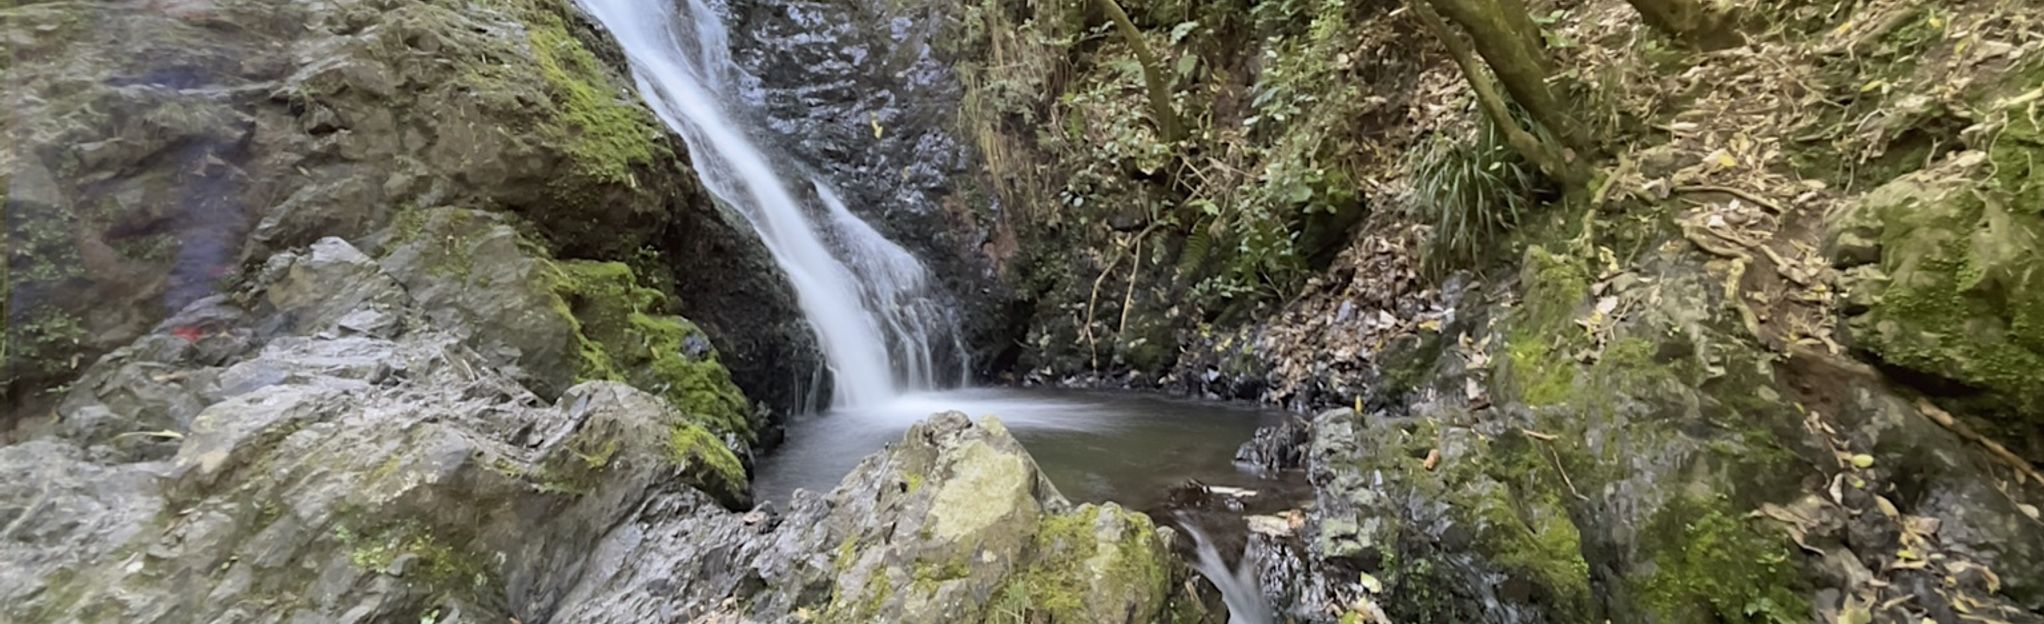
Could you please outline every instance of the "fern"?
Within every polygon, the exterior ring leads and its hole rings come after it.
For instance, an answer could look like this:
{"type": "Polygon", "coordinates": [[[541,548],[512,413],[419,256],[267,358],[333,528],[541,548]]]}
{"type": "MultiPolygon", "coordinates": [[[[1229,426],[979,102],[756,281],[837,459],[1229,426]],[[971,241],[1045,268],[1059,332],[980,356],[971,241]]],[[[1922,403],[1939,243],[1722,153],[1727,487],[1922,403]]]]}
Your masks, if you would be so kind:
{"type": "Polygon", "coordinates": [[[1213,256],[1213,250],[1216,244],[1216,238],[1211,232],[1208,226],[1195,227],[1185,240],[1179,256],[1176,272],[1181,281],[1190,282],[1200,279],[1207,269],[1213,256]]]}

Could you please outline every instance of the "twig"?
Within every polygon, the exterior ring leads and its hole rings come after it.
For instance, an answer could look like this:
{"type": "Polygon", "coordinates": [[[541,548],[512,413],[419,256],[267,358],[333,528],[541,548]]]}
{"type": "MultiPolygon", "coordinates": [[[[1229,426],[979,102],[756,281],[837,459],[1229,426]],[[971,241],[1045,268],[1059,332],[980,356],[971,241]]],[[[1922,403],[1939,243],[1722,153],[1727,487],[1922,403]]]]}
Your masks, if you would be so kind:
{"type": "Polygon", "coordinates": [[[1557,452],[1553,447],[1554,436],[1523,429],[1519,430],[1524,434],[1542,441],[1549,453],[1559,474],[1572,495],[1580,501],[1589,502],[1589,498],[1581,494],[1570,478],[1557,452]]]}
{"type": "Polygon", "coordinates": [[[1923,399],[1919,399],[1917,403],[1918,410],[1933,421],[1963,438],[1982,446],[1991,454],[2031,480],[2044,486],[2044,475],[2027,461],[2004,446],[1978,433],[1965,423],[1957,420],[1949,413],[1923,399]]]}
{"type": "Polygon", "coordinates": [[[1142,244],[1150,233],[1157,226],[1154,220],[1151,225],[1147,227],[1138,234],[1134,244],[1131,256],[1131,268],[1115,338],[1119,341],[1125,332],[1132,304],[1132,298],[1142,262],[1141,255],[1142,244]]]}
{"type": "Polygon", "coordinates": [[[1713,185],[1686,185],[1673,188],[1674,192],[1685,193],[1719,193],[1728,194],[1756,204],[1776,215],[1784,214],[1784,209],[1776,203],[1739,188],[1713,185]]]}

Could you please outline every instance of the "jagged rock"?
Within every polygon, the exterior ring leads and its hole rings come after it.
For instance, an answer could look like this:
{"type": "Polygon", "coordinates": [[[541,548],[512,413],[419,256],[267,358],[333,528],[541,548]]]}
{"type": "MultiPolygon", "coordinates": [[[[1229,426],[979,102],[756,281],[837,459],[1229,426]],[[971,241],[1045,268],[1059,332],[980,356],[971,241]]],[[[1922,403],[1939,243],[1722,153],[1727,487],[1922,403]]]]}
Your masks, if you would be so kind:
{"type": "MultiPolygon", "coordinates": [[[[0,486],[0,515],[9,519],[0,546],[0,619],[25,622],[250,620],[255,621],[546,620],[572,588],[592,548],[648,498],[682,493],[704,501],[700,514],[746,502],[745,469],[697,417],[652,394],[616,382],[587,382],[567,389],[550,405],[464,344],[464,335],[442,329],[379,263],[337,238],[273,257],[248,293],[198,300],[152,335],[101,360],[62,404],[50,436],[0,448],[0,467],[30,477],[0,486]],[[388,315],[384,337],[341,331],[344,319],[388,315]]],[[[562,314],[552,302],[525,299],[518,315],[562,314]]],[[[428,292],[455,276],[442,274],[418,285],[428,292]]],[[[549,262],[521,254],[505,261],[549,262]]]]}
{"type": "Polygon", "coordinates": [[[1259,427],[1250,441],[1243,444],[1235,454],[1235,461],[1247,464],[1266,474],[1301,468],[1304,464],[1306,447],[1311,438],[1309,425],[1293,419],[1289,419],[1281,425],[1259,427]]]}

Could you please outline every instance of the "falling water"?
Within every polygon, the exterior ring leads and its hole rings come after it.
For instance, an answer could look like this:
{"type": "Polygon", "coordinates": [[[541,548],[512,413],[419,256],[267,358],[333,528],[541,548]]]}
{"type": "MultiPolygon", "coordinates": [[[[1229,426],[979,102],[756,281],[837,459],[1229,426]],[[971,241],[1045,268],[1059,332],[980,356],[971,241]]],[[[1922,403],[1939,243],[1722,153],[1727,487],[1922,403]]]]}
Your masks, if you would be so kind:
{"type": "Polygon", "coordinates": [[[847,407],[884,403],[905,390],[932,389],[965,369],[954,318],[932,298],[929,273],[915,258],[852,214],[825,181],[809,179],[818,207],[793,191],[784,177],[798,172],[779,171],[726,107],[722,97],[741,70],[731,61],[727,33],[717,14],[700,0],[581,0],[593,16],[610,30],[628,57],[641,94],[655,114],[685,139],[696,170],[711,193],[749,219],[793,286],[805,315],[817,336],[834,379],[833,405],[847,407]],[[940,368],[937,353],[945,353],[954,365],[940,368]],[[829,219],[820,225],[813,214],[829,219]]]}
{"type": "Polygon", "coordinates": [[[1246,558],[1236,569],[1230,569],[1216,547],[1204,532],[1181,515],[1182,526],[1195,543],[1197,558],[1194,568],[1219,590],[1229,611],[1229,624],[1269,624],[1277,620],[1263,596],[1253,570],[1246,558]]]}

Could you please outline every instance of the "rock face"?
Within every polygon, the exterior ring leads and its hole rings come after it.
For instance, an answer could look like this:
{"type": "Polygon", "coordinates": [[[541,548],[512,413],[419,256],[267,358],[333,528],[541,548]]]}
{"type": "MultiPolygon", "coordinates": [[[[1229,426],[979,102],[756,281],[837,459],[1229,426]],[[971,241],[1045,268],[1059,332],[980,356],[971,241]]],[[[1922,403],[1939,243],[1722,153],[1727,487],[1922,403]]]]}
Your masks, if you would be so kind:
{"type": "Polygon", "coordinates": [[[1168,547],[1169,531],[1115,505],[1074,507],[1062,498],[998,421],[939,415],[863,465],[827,498],[804,492],[787,513],[725,511],[746,504],[747,423],[724,400],[737,395],[704,341],[681,318],[659,315],[657,297],[622,266],[551,260],[508,216],[440,209],[399,219],[373,256],[335,237],[272,258],[245,289],[196,301],[148,335],[93,365],[30,441],[0,448],[0,468],[25,477],[0,485],[0,618],[10,622],[417,621],[631,622],[729,616],[749,620],[953,622],[1009,617],[1060,622],[1217,621],[1168,547]],[[621,347],[648,347],[676,359],[636,360],[621,347]],[[545,398],[526,388],[562,384],[545,398]]]}
{"type": "MultiPolygon", "coordinates": [[[[722,425],[625,384],[595,380],[560,389],[558,400],[542,400],[506,371],[535,370],[540,359],[501,363],[446,317],[562,315],[531,330],[566,343],[581,340],[577,317],[563,314],[550,293],[520,298],[501,285],[428,310],[387,266],[406,268],[413,260],[394,254],[377,261],[337,238],[273,257],[246,291],[200,299],[137,342],[112,353],[88,371],[35,440],[0,448],[0,466],[29,478],[13,480],[0,493],[7,523],[0,617],[12,621],[369,621],[519,617],[539,622],[560,605],[590,549],[652,492],[681,489],[734,506],[747,501],[744,467],[713,431],[722,425]]],[[[551,263],[512,246],[506,267],[551,263]]],[[[444,264],[426,281],[458,279],[444,264]]]]}
{"type": "Polygon", "coordinates": [[[536,227],[536,240],[562,256],[635,261],[650,287],[675,294],[735,364],[738,378],[760,399],[785,408],[796,406],[819,358],[791,294],[749,228],[710,202],[689,172],[677,140],[629,93],[617,51],[564,0],[398,3],[349,0],[317,4],[214,2],[13,3],[0,10],[0,54],[8,57],[9,114],[0,118],[0,186],[6,193],[7,276],[0,283],[6,314],[4,392],[13,402],[74,375],[98,354],[127,343],[188,303],[221,291],[251,261],[329,235],[355,240],[415,208],[447,206],[518,213],[536,227]]]}
{"type": "Polygon", "coordinates": [[[2034,461],[2044,457],[2044,379],[2036,373],[2044,366],[2044,259],[2035,242],[2044,232],[2044,205],[2038,202],[2044,171],[2030,163],[2044,153],[2044,143],[2034,123],[2020,120],[2002,133],[1990,151],[1962,154],[1935,168],[1905,176],[1869,193],[1837,227],[1831,245],[1835,263],[1848,267],[1850,331],[1854,344],[1904,372],[1929,393],[1952,396],[1981,417],[1973,421],[1986,433],[2017,446],[2034,461]]]}
{"type": "Polygon", "coordinates": [[[740,0],[729,3],[734,59],[749,73],[738,94],[783,148],[835,184],[849,208],[923,261],[950,296],[949,307],[958,310],[975,361],[983,368],[1010,338],[1001,335],[1009,292],[997,279],[986,251],[1002,209],[982,190],[970,143],[955,136],[964,92],[945,55],[944,38],[956,27],[959,5],[947,2],[740,0]]]}

